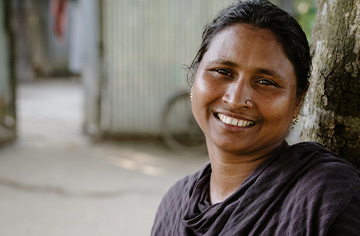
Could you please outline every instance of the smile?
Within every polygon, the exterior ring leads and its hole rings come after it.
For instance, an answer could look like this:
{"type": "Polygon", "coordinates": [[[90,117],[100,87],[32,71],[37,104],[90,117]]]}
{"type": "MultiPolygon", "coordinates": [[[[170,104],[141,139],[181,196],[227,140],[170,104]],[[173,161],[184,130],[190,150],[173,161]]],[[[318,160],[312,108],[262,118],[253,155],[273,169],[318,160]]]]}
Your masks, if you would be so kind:
{"type": "Polygon", "coordinates": [[[217,113],[217,117],[224,123],[230,125],[240,127],[249,127],[253,125],[254,125],[254,123],[253,121],[243,120],[236,119],[222,114],[217,113]]]}

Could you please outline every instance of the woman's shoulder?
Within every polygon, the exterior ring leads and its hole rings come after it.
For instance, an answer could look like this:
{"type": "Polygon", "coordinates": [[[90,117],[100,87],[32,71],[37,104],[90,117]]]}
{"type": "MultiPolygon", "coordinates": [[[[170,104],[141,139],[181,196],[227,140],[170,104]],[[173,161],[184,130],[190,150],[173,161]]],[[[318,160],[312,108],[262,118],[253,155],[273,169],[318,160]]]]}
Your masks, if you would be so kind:
{"type": "Polygon", "coordinates": [[[202,176],[206,175],[210,170],[210,163],[206,163],[200,170],[179,180],[173,185],[170,188],[164,196],[161,202],[162,207],[169,208],[177,208],[182,205],[182,203],[186,197],[190,196],[196,184],[202,176]]]}
{"type": "Polygon", "coordinates": [[[358,188],[360,187],[360,173],[358,169],[346,160],[335,153],[326,149],[325,147],[318,143],[312,142],[303,142],[290,146],[290,151],[299,159],[304,159],[304,165],[307,169],[303,178],[307,184],[316,188],[320,184],[322,189],[327,186],[331,189],[337,186],[350,186],[358,188]]]}
{"type": "Polygon", "coordinates": [[[358,236],[360,233],[360,216],[359,218],[360,212],[360,190],[351,200],[345,210],[340,213],[336,218],[330,228],[328,232],[329,232],[328,236],[346,235],[350,236],[354,235],[358,236]]]}
{"type": "Polygon", "coordinates": [[[339,155],[325,148],[322,144],[315,142],[300,142],[289,146],[288,147],[287,151],[298,152],[296,153],[304,154],[308,154],[315,153],[319,154],[321,153],[338,158],[339,156],[339,155]]]}
{"type": "Polygon", "coordinates": [[[321,144],[310,142],[296,144],[291,146],[290,145],[288,150],[284,152],[279,161],[284,161],[288,159],[292,159],[286,167],[295,169],[296,171],[290,172],[294,181],[287,195],[285,202],[289,211],[284,212],[285,217],[291,216],[296,221],[306,225],[306,219],[315,219],[308,228],[314,228],[319,231],[328,229],[340,217],[343,212],[347,212],[347,209],[351,209],[351,214],[344,213],[344,217],[360,214],[360,185],[360,173],[355,167],[335,153],[327,150],[321,144]],[[307,217],[301,218],[302,214],[307,217]]]}
{"type": "Polygon", "coordinates": [[[290,154],[296,159],[300,161],[304,161],[308,162],[316,167],[320,167],[324,165],[328,166],[331,170],[331,167],[338,167],[347,169],[351,172],[355,172],[360,173],[359,170],[348,161],[344,158],[340,156],[336,153],[327,149],[319,143],[313,142],[302,142],[290,146],[286,149],[285,153],[290,154]]]}
{"type": "Polygon", "coordinates": [[[296,185],[297,192],[300,197],[317,205],[320,201],[323,204],[334,207],[345,207],[351,202],[354,197],[360,197],[360,173],[358,169],[337,154],[326,149],[320,144],[311,142],[295,144],[291,147],[295,153],[300,153],[298,158],[305,158],[307,169],[306,170],[296,185]]]}
{"type": "Polygon", "coordinates": [[[353,166],[345,161],[340,160],[319,162],[312,165],[306,172],[302,177],[299,182],[299,186],[303,186],[301,191],[311,195],[317,193],[320,195],[327,195],[321,197],[326,198],[333,196],[335,199],[337,194],[345,197],[344,199],[348,198],[344,195],[351,195],[358,194],[360,189],[360,178],[359,171],[353,166]]]}
{"type": "Polygon", "coordinates": [[[210,163],[208,163],[198,171],[179,180],[170,188],[164,196],[159,206],[157,211],[155,220],[152,231],[152,235],[175,235],[169,232],[175,229],[181,225],[182,213],[188,204],[188,200],[194,189],[194,187],[201,177],[207,174],[210,170],[210,163]]]}

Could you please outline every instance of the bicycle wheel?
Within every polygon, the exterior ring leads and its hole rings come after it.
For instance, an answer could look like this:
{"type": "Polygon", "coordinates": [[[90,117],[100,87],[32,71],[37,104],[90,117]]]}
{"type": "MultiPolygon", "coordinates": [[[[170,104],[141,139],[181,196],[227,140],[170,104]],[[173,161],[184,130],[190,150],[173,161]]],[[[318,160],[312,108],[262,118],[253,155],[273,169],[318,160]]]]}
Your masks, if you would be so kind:
{"type": "Polygon", "coordinates": [[[163,126],[162,131],[162,136],[164,141],[169,147],[175,151],[180,152],[206,152],[206,144],[205,137],[202,131],[198,125],[192,113],[191,108],[191,104],[188,92],[184,92],[176,95],[168,102],[163,112],[162,121],[163,126]]]}

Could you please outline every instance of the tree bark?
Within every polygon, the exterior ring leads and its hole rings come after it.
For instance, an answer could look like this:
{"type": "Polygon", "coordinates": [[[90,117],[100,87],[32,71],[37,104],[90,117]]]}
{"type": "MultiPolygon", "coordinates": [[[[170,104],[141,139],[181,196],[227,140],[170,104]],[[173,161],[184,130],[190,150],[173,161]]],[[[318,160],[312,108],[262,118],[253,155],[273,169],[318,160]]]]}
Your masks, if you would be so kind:
{"type": "Polygon", "coordinates": [[[360,168],[360,7],[359,0],[319,0],[317,17],[315,26],[313,33],[311,48],[313,57],[313,70],[310,82],[311,84],[304,102],[303,112],[301,141],[310,140],[319,142],[323,144],[328,148],[336,152],[360,168]]]}

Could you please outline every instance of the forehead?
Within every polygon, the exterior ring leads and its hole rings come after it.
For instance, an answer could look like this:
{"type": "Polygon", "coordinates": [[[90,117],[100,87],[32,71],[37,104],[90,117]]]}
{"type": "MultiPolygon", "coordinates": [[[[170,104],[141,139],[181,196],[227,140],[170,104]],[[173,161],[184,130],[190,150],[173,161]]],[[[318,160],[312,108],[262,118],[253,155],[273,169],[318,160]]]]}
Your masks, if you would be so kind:
{"type": "Polygon", "coordinates": [[[275,51],[280,54],[286,57],[283,49],[281,44],[274,34],[268,29],[264,29],[253,26],[249,24],[236,24],[225,28],[216,34],[209,44],[208,50],[214,50],[220,47],[225,54],[228,51],[224,51],[227,48],[233,48],[230,51],[236,52],[237,49],[246,48],[254,48],[265,49],[267,48],[272,49],[264,51],[264,55],[268,51],[275,51]]]}

